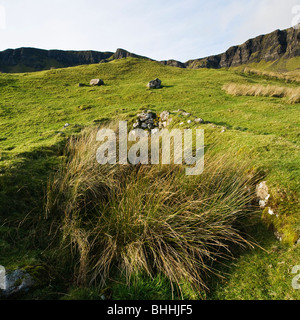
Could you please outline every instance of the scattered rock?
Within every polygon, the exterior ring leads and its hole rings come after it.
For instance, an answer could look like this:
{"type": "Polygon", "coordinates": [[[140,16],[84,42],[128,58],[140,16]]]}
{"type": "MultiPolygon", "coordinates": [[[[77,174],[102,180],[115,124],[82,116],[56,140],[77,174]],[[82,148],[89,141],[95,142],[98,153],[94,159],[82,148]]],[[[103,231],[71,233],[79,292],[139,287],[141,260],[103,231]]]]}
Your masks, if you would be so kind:
{"type": "Polygon", "coordinates": [[[99,86],[104,85],[104,81],[101,79],[93,79],[90,81],[90,85],[93,86],[99,86]]]}
{"type": "Polygon", "coordinates": [[[206,122],[201,118],[196,118],[194,121],[197,123],[202,124],[206,122]]]}
{"type": "Polygon", "coordinates": [[[160,81],[157,77],[156,79],[150,81],[147,85],[148,88],[151,89],[157,89],[161,88],[161,82],[162,84],[161,79],[160,81]]]}
{"type": "Polygon", "coordinates": [[[266,201],[262,200],[259,200],[259,205],[261,208],[265,208],[266,204],[266,201]]]}
{"type": "Polygon", "coordinates": [[[184,111],[180,114],[187,117],[190,117],[192,114],[184,111]]]}
{"type": "Polygon", "coordinates": [[[267,204],[268,200],[270,197],[268,186],[267,187],[266,181],[262,181],[256,188],[256,193],[260,207],[264,209],[267,204]]]}
{"type": "Polygon", "coordinates": [[[275,231],[274,234],[277,240],[282,241],[283,237],[283,234],[282,234],[277,231],[275,231]]]}
{"type": "Polygon", "coordinates": [[[192,120],[188,120],[187,123],[190,124],[192,123],[192,120]]]}
{"type": "Polygon", "coordinates": [[[270,208],[268,208],[268,214],[270,215],[274,215],[275,214],[273,210],[270,208]]]}
{"type": "Polygon", "coordinates": [[[168,121],[170,113],[168,112],[170,111],[163,111],[160,115],[161,122],[162,121],[168,121]]]}
{"type": "Polygon", "coordinates": [[[34,281],[30,274],[23,270],[18,269],[16,270],[6,274],[5,281],[5,290],[0,291],[0,296],[7,298],[13,295],[20,293],[29,291],[30,288],[34,285],[34,281]]]}

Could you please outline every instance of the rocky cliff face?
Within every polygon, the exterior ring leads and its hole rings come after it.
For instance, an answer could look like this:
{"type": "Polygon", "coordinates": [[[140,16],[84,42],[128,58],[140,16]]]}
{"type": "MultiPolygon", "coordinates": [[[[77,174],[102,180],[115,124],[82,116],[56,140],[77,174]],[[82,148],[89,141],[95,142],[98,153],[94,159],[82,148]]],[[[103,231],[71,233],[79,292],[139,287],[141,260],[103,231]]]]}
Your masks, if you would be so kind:
{"type": "Polygon", "coordinates": [[[112,58],[115,59],[119,59],[131,57],[134,58],[140,58],[149,60],[153,60],[151,59],[143,56],[137,55],[135,54],[119,48],[119,50],[118,48],[114,54],[113,54],[112,58]]]}
{"type": "Polygon", "coordinates": [[[112,56],[112,52],[81,51],[44,50],[32,48],[21,48],[17,49],[10,49],[0,52],[0,72],[16,72],[39,71],[54,68],[68,67],[85,64],[97,63],[112,56]]]}
{"type": "MultiPolygon", "coordinates": [[[[300,29],[291,28],[284,30],[277,30],[269,34],[256,37],[247,41],[242,45],[230,47],[225,53],[200,59],[190,60],[184,63],[174,60],[160,61],[161,64],[166,65],[183,68],[213,68],[232,67],[253,62],[258,62],[262,60],[269,61],[274,61],[282,57],[288,59],[293,57],[300,56],[300,29]]],[[[119,49],[115,52],[77,51],[45,50],[30,48],[20,48],[18,49],[10,49],[0,52],[0,72],[25,72],[47,70],[53,68],[61,68],[87,64],[100,63],[104,63],[116,59],[131,57],[151,60],[149,58],[131,53],[123,49],[119,49]]]]}
{"type": "Polygon", "coordinates": [[[62,68],[88,64],[104,63],[116,59],[120,59],[130,57],[147,59],[151,60],[151,59],[131,53],[123,49],[117,49],[116,53],[110,52],[84,51],[74,51],[52,50],[45,50],[33,48],[21,48],[17,49],[10,49],[0,52],[0,72],[28,72],[46,70],[53,68],[62,68]]]}
{"type": "Polygon", "coordinates": [[[187,66],[183,63],[175,60],[164,60],[159,62],[161,63],[161,64],[175,67],[184,68],[187,66]]]}
{"type": "Polygon", "coordinates": [[[291,28],[286,30],[277,30],[269,34],[256,37],[247,41],[243,44],[238,46],[234,46],[228,49],[225,53],[201,59],[191,60],[185,63],[185,67],[190,68],[199,68],[204,67],[213,68],[232,67],[254,62],[258,62],[262,60],[269,61],[274,61],[282,57],[288,59],[293,57],[300,56],[300,29],[291,28]]]}

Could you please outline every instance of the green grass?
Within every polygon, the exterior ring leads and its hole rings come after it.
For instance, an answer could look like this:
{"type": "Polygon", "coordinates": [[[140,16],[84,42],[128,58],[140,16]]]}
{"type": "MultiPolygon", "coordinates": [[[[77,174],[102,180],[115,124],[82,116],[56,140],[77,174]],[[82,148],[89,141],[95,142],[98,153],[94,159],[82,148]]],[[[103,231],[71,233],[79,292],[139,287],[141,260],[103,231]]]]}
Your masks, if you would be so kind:
{"type": "MultiPolygon", "coordinates": [[[[300,57],[294,57],[292,58],[287,60],[287,59],[282,58],[275,61],[269,61],[261,60],[260,62],[256,63],[251,63],[247,65],[248,67],[259,70],[263,71],[284,72],[291,72],[297,70],[299,70],[300,66],[300,57]]],[[[231,69],[240,69],[245,67],[243,66],[239,66],[241,67],[235,67],[231,69]]]]}
{"type": "MultiPolygon", "coordinates": [[[[51,252],[47,251],[47,235],[43,234],[37,242],[36,224],[43,223],[43,199],[48,176],[56,169],[61,158],[66,137],[79,133],[83,127],[95,126],[111,119],[133,119],[138,111],[143,108],[158,111],[183,109],[212,123],[199,126],[205,130],[206,145],[218,140],[217,152],[223,152],[231,148],[233,155],[253,159],[254,167],[264,173],[272,194],[272,200],[280,215],[271,222],[285,234],[284,241],[290,245],[300,233],[299,223],[300,219],[299,199],[300,153],[299,149],[300,135],[300,113],[299,104],[289,104],[285,98],[263,97],[232,97],[222,90],[224,84],[229,83],[285,86],[294,89],[298,84],[243,73],[236,70],[218,70],[206,69],[192,70],[169,67],[153,62],[129,58],[102,64],[20,74],[0,74],[0,204],[1,222],[0,263],[12,268],[21,265],[41,263],[50,260],[51,252]],[[91,78],[101,77],[106,84],[101,87],[78,87],[78,82],[88,84],[91,78]],[[146,82],[157,77],[163,81],[163,88],[158,90],[147,90],[146,82]],[[70,124],[68,128],[62,129],[66,122],[70,124]]],[[[269,242],[263,244],[267,249],[279,245],[281,254],[268,254],[260,248],[241,255],[223,283],[219,282],[208,297],[247,299],[252,291],[254,298],[263,299],[297,297],[298,293],[289,286],[291,279],[283,265],[275,266],[277,262],[296,263],[300,249],[279,244],[272,235],[269,242]],[[268,268],[270,258],[274,263],[274,268],[268,268]],[[268,285],[272,285],[275,295],[271,295],[268,285]]],[[[293,59],[279,68],[288,71],[300,68],[299,60],[293,59]]],[[[188,119],[173,114],[177,124],[188,119]]],[[[260,233],[267,234],[266,227],[260,233]]],[[[265,65],[263,69],[272,70],[265,65]]]]}

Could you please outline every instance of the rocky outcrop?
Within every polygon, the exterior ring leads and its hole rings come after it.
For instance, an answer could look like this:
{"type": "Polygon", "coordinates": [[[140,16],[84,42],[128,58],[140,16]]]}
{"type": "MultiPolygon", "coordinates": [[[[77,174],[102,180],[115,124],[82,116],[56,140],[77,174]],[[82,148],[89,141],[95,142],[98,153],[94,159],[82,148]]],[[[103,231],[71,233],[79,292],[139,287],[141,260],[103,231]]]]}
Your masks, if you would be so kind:
{"type": "Polygon", "coordinates": [[[145,59],[151,59],[131,53],[122,49],[117,49],[116,53],[110,52],[84,51],[74,51],[52,50],[45,50],[33,48],[20,48],[18,49],[10,49],[0,52],[0,72],[10,73],[19,72],[29,72],[47,70],[54,68],[63,68],[88,64],[105,63],[115,59],[120,59],[129,57],[145,59]]]}
{"type": "Polygon", "coordinates": [[[118,48],[114,54],[113,54],[112,58],[115,59],[121,59],[130,57],[135,58],[143,59],[152,60],[152,59],[139,55],[129,52],[123,49],[119,48],[119,50],[118,48]]]}
{"type": "Polygon", "coordinates": [[[180,62],[175,60],[164,60],[159,62],[163,65],[165,65],[175,67],[184,68],[186,67],[185,63],[180,62]]]}
{"type": "Polygon", "coordinates": [[[254,62],[258,62],[262,60],[269,61],[274,61],[281,58],[289,59],[295,57],[300,56],[300,31],[293,28],[290,28],[285,30],[277,30],[269,34],[256,37],[247,41],[243,44],[238,46],[234,46],[228,49],[225,53],[201,59],[191,60],[185,63],[187,68],[200,68],[204,67],[211,68],[233,67],[254,62]]]}
{"type": "Polygon", "coordinates": [[[260,62],[261,60],[270,61],[274,61],[281,58],[289,59],[295,57],[300,56],[300,29],[291,28],[284,30],[277,30],[269,34],[256,37],[247,41],[243,44],[238,46],[234,46],[230,48],[224,53],[203,58],[190,60],[185,63],[180,62],[175,60],[163,61],[160,62],[161,64],[183,68],[195,69],[202,68],[219,68],[240,66],[241,65],[254,62],[260,62]]]}
{"type": "Polygon", "coordinates": [[[17,49],[10,49],[0,52],[0,72],[25,72],[47,70],[53,68],[61,68],[87,64],[99,63],[102,59],[107,59],[114,54],[111,52],[79,51],[46,50],[45,50],[32,48],[21,48],[17,49]]]}

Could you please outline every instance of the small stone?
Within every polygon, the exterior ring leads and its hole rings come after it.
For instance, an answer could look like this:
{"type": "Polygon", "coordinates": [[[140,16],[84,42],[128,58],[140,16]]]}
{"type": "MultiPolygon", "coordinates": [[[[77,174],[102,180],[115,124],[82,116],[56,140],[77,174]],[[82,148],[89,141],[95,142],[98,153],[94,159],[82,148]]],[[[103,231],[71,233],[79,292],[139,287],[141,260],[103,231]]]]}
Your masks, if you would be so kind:
{"type": "Polygon", "coordinates": [[[137,122],[133,124],[133,127],[134,129],[139,127],[139,123],[137,122]]]}
{"type": "Polygon", "coordinates": [[[205,121],[201,118],[196,118],[194,121],[197,123],[203,124],[204,122],[205,121]]]}
{"type": "Polygon", "coordinates": [[[267,203],[263,200],[261,200],[259,201],[259,205],[261,208],[265,208],[266,204],[267,203]]]}
{"type": "Polygon", "coordinates": [[[257,197],[263,200],[264,200],[269,196],[268,187],[266,183],[266,181],[261,182],[256,188],[256,191],[257,197]]]}
{"type": "Polygon", "coordinates": [[[192,120],[188,120],[187,123],[190,124],[192,123],[192,120]]]}
{"type": "Polygon", "coordinates": [[[104,83],[102,79],[93,79],[90,81],[90,85],[93,86],[99,86],[104,85],[104,83]]]}
{"type": "Polygon", "coordinates": [[[268,214],[270,215],[274,215],[274,211],[270,208],[268,208],[268,214]]]}
{"type": "Polygon", "coordinates": [[[163,111],[160,115],[161,121],[164,121],[162,122],[167,121],[168,121],[170,113],[168,112],[170,111],[163,111]]]}
{"type": "Polygon", "coordinates": [[[274,234],[277,240],[279,240],[281,242],[283,238],[283,235],[276,231],[275,230],[274,234]]]}
{"type": "Polygon", "coordinates": [[[149,118],[144,122],[148,124],[153,124],[154,123],[154,119],[153,118],[149,118]]]}
{"type": "Polygon", "coordinates": [[[144,121],[148,119],[149,117],[150,116],[146,113],[140,113],[142,114],[138,114],[137,116],[140,121],[144,121]]]}

